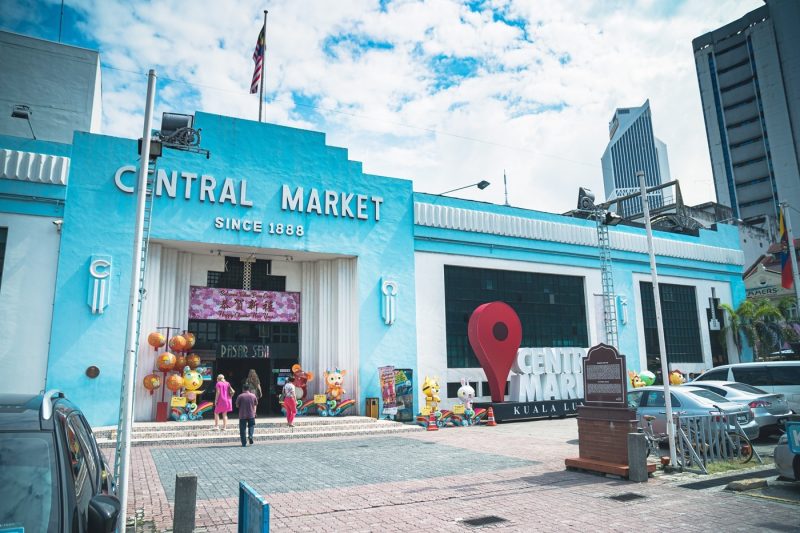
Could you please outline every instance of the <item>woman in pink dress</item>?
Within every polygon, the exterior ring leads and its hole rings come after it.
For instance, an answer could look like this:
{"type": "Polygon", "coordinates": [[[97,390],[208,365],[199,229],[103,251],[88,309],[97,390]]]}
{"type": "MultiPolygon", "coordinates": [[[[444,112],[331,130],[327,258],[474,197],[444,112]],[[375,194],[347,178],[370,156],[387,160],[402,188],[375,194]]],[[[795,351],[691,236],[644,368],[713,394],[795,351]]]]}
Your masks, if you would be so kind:
{"type": "Polygon", "coordinates": [[[231,399],[235,391],[228,381],[227,382],[223,374],[219,374],[217,377],[214,413],[214,430],[219,430],[218,423],[221,414],[223,420],[222,431],[225,431],[227,427],[227,413],[232,412],[232,403],[231,399]]]}
{"type": "Polygon", "coordinates": [[[293,424],[297,411],[296,389],[293,383],[295,380],[294,376],[289,376],[283,388],[283,401],[287,419],[288,426],[293,428],[295,424],[293,424]]]}

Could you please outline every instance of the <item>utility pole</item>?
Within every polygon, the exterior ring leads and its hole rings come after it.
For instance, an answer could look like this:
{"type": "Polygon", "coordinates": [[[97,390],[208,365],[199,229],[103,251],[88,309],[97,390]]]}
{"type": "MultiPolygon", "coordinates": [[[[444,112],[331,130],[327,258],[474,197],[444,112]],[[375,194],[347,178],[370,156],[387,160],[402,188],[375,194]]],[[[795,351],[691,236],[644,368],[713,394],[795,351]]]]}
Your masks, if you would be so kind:
{"type": "Polygon", "coordinates": [[[508,196],[507,185],[506,172],[504,168],[504,181],[505,201],[505,206],[510,206],[510,205],[508,201],[508,196]]]}
{"type": "Polygon", "coordinates": [[[150,155],[152,119],[157,75],[152,68],[148,74],[148,81],[138,181],[134,241],[128,316],[126,335],[126,350],[124,359],[122,405],[123,412],[120,430],[122,439],[118,485],[118,496],[121,502],[122,524],[123,529],[126,521],[127,512],[131,437],[132,428],[135,379],[135,362],[137,355],[138,338],[136,338],[138,313],[140,302],[140,270],[142,262],[145,206],[150,155]]]}
{"type": "Polygon", "coordinates": [[[661,309],[660,295],[650,216],[649,203],[646,186],[644,172],[640,170],[635,173],[639,181],[646,228],[648,251],[650,262],[657,327],[664,393],[666,424],[669,442],[670,458],[670,466],[676,468],[675,435],[675,429],[673,420],[669,379],[669,371],[667,359],[665,339],[661,309]]]}

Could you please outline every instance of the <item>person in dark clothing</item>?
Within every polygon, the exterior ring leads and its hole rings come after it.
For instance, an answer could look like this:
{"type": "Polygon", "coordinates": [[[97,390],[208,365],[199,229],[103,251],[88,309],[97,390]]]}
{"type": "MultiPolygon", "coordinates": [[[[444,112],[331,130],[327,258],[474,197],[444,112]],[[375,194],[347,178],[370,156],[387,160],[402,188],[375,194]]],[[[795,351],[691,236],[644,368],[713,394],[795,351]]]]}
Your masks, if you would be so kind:
{"type": "Polygon", "coordinates": [[[246,386],[243,393],[239,395],[236,400],[236,404],[239,414],[239,429],[242,446],[246,447],[248,440],[251,445],[254,443],[254,435],[256,408],[258,401],[250,386],[246,386]],[[246,441],[245,428],[247,428],[247,439],[246,441]]]}

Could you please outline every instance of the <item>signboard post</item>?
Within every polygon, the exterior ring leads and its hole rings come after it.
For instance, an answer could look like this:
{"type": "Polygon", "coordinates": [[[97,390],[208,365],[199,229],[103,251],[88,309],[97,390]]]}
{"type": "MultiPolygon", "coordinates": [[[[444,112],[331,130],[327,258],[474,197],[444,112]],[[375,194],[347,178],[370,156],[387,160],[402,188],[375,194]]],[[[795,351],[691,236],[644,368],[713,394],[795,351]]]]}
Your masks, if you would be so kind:
{"type": "MultiPolygon", "coordinates": [[[[578,408],[579,458],[565,458],[566,468],[586,470],[628,477],[628,434],[636,432],[637,422],[635,410],[628,408],[626,399],[627,385],[627,373],[625,357],[617,352],[616,348],[602,343],[590,349],[583,363],[584,395],[584,404],[578,408]]],[[[647,465],[649,473],[655,470],[655,465],[647,465]]]]}
{"type": "Polygon", "coordinates": [[[239,487],[238,528],[238,533],[269,533],[269,504],[246,483],[240,480],[239,487]]]}

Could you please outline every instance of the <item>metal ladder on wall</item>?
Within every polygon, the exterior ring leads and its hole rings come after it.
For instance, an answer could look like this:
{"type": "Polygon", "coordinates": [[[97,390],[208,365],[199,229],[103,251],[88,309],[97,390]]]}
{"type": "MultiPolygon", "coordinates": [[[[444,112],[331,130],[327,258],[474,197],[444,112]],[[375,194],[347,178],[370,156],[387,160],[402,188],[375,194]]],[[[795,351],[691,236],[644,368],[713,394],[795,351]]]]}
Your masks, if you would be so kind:
{"type": "Polygon", "coordinates": [[[597,229],[598,243],[601,271],[601,278],[605,332],[606,338],[606,343],[618,348],[618,336],[617,317],[616,296],[614,291],[613,274],[610,244],[609,228],[605,221],[605,211],[595,211],[595,218],[597,229]]]}
{"type": "MultiPolygon", "coordinates": [[[[149,239],[154,197],[154,188],[156,173],[156,159],[151,159],[148,164],[148,174],[146,182],[146,190],[144,206],[143,233],[139,274],[140,289],[136,309],[136,329],[135,334],[136,352],[138,356],[138,351],[141,328],[142,308],[145,295],[145,280],[148,255],[149,239]]],[[[124,404],[120,402],[119,409],[115,452],[114,475],[116,480],[120,480],[121,458],[121,452],[124,436],[121,431],[124,414],[124,404]]],[[[127,376],[122,375],[122,391],[124,391],[127,376]]],[[[138,357],[137,357],[132,368],[135,376],[137,366],[138,357]]]]}

